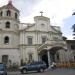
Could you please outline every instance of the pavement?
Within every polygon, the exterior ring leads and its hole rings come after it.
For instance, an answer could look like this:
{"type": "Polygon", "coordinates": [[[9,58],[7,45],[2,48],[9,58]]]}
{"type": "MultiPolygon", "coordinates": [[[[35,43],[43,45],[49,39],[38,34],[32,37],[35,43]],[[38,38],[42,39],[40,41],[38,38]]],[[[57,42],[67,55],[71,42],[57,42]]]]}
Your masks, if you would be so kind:
{"type": "Polygon", "coordinates": [[[34,72],[29,72],[26,74],[22,74],[18,71],[14,72],[8,72],[8,75],[75,75],[75,69],[65,69],[61,68],[63,69],[55,69],[53,70],[49,69],[42,73],[34,72]]]}

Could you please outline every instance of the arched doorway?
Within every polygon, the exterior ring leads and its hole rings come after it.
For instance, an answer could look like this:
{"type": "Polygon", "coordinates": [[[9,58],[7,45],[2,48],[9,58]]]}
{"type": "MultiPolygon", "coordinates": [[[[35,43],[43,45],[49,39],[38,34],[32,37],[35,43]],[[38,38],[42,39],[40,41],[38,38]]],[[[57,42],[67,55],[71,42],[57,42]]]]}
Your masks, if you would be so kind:
{"type": "Polygon", "coordinates": [[[48,61],[47,50],[45,49],[43,50],[39,53],[40,59],[41,60],[45,62],[48,68],[49,64],[48,66],[48,61]]]}
{"type": "Polygon", "coordinates": [[[52,62],[60,62],[60,58],[59,54],[60,56],[59,51],[64,48],[61,47],[59,46],[54,46],[49,49],[50,50],[45,49],[41,50],[39,54],[40,55],[40,59],[46,63],[47,65],[48,68],[52,62]],[[48,52],[49,52],[50,53],[48,53],[48,52]],[[49,57],[48,55],[49,54],[49,57]],[[50,59],[50,60],[49,61],[49,59],[50,59]]]}
{"type": "Polygon", "coordinates": [[[48,66],[48,60],[47,53],[43,55],[42,56],[42,62],[43,60],[46,64],[48,68],[49,64],[48,66]]]}

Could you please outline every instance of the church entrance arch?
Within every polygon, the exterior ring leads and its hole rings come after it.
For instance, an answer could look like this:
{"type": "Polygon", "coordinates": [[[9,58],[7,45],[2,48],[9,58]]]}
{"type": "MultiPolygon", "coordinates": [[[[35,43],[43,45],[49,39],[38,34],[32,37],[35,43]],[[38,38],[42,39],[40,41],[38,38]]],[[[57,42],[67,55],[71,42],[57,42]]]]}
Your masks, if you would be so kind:
{"type": "Polygon", "coordinates": [[[48,66],[48,61],[47,50],[45,49],[43,50],[39,53],[40,59],[41,60],[45,62],[48,68],[49,64],[48,66]]]}
{"type": "Polygon", "coordinates": [[[44,61],[46,64],[48,68],[50,65],[49,65],[49,62],[51,64],[52,62],[59,62],[60,61],[59,50],[64,49],[63,47],[57,46],[56,47],[55,46],[49,49],[48,51],[47,49],[44,49],[40,51],[39,56],[40,56],[40,60],[44,61]],[[48,54],[50,54],[48,55],[48,54]],[[49,52],[49,53],[48,53],[49,52]],[[50,56],[49,56],[50,55],[50,56]],[[50,61],[49,61],[50,60],[50,61]]]}
{"type": "Polygon", "coordinates": [[[49,50],[50,52],[50,58],[51,62],[57,62],[61,59],[59,59],[59,55],[58,50],[62,49],[62,47],[53,47],[49,50]]]}

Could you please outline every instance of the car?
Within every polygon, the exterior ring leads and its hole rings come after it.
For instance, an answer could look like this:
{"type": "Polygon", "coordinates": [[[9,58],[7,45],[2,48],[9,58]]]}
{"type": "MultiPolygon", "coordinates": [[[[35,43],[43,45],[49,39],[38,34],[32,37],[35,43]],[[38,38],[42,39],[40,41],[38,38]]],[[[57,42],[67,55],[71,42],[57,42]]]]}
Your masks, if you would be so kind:
{"type": "Polygon", "coordinates": [[[0,63],[0,75],[7,75],[6,66],[2,63],[0,63]]]}
{"type": "Polygon", "coordinates": [[[27,73],[29,71],[35,71],[40,72],[44,72],[44,71],[47,67],[45,63],[46,62],[38,61],[37,62],[33,62],[20,67],[21,68],[19,68],[21,73],[24,74],[22,73],[27,73]]]}

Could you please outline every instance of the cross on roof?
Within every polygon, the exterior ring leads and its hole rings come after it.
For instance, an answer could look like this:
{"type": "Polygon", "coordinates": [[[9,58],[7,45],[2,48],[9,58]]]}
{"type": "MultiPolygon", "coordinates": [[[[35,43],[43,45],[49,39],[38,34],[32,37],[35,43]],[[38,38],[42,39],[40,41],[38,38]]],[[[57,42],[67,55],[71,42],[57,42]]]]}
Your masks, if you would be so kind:
{"type": "Polygon", "coordinates": [[[41,12],[41,16],[43,16],[43,12],[41,10],[40,14],[41,12]]]}

